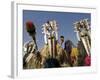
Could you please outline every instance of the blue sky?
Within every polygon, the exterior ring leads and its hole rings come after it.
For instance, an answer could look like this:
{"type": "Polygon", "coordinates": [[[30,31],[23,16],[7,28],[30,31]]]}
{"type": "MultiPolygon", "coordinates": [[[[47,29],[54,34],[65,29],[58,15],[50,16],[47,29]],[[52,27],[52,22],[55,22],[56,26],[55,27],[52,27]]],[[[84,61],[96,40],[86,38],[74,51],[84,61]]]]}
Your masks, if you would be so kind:
{"type": "Polygon", "coordinates": [[[74,31],[74,27],[73,23],[82,19],[88,18],[90,22],[91,20],[91,14],[89,13],[79,13],[71,12],[73,13],[69,12],[54,12],[48,11],[50,12],[46,11],[39,11],[27,10],[23,10],[23,41],[24,43],[30,40],[31,40],[31,38],[28,34],[25,29],[26,25],[24,24],[28,21],[31,21],[35,24],[36,28],[36,34],[37,44],[39,49],[43,47],[44,43],[44,38],[42,33],[42,29],[41,29],[43,24],[49,20],[56,20],[58,25],[58,32],[59,38],[62,34],[64,36],[65,40],[66,40],[70,39],[76,46],[77,42],[77,38],[76,35],[74,31]]]}

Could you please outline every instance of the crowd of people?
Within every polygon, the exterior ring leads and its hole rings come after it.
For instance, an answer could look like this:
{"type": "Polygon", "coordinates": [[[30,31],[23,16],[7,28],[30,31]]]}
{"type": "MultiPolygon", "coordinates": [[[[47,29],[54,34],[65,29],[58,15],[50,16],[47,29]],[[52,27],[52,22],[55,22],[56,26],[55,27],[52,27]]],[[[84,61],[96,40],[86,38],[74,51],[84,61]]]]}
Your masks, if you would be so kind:
{"type": "Polygon", "coordinates": [[[91,59],[90,55],[87,54],[83,44],[81,41],[78,41],[77,45],[75,46],[71,40],[64,40],[64,36],[60,36],[60,43],[61,47],[65,50],[67,55],[67,59],[68,65],[73,67],[74,66],[90,66],[91,64],[91,59]]]}

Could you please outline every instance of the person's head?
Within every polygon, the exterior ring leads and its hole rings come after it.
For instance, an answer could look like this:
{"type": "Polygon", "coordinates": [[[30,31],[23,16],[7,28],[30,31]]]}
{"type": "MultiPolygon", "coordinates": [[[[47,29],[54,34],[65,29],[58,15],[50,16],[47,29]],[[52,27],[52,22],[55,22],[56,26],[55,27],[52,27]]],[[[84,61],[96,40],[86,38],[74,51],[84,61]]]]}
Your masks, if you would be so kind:
{"type": "Polygon", "coordinates": [[[63,44],[64,40],[64,36],[60,36],[60,43],[63,44]]]}
{"type": "Polygon", "coordinates": [[[71,53],[72,47],[72,41],[68,40],[66,40],[64,45],[65,45],[64,49],[69,53],[71,53]]]}
{"type": "Polygon", "coordinates": [[[34,23],[31,21],[27,21],[26,24],[26,30],[29,34],[31,36],[35,36],[36,32],[36,29],[34,23]]]}

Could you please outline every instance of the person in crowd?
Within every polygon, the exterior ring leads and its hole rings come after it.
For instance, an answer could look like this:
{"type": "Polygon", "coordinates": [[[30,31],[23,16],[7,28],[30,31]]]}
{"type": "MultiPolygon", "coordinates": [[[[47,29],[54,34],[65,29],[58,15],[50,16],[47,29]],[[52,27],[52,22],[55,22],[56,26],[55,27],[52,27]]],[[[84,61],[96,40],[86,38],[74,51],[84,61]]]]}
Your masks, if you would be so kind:
{"type": "Polygon", "coordinates": [[[80,41],[78,41],[77,48],[79,53],[78,58],[78,66],[84,66],[84,61],[87,54],[86,55],[86,51],[82,42],[80,41]]]}
{"type": "Polygon", "coordinates": [[[73,49],[72,47],[71,56],[71,62],[73,66],[78,66],[78,57],[79,53],[77,48],[75,46],[73,49]]]}
{"type": "Polygon", "coordinates": [[[60,44],[63,49],[64,49],[64,36],[60,36],[60,44]]]}
{"type": "Polygon", "coordinates": [[[66,52],[68,56],[68,63],[71,67],[72,66],[71,57],[72,45],[72,41],[68,40],[66,40],[64,45],[64,49],[66,52]]]}
{"type": "Polygon", "coordinates": [[[26,53],[23,57],[23,66],[24,70],[25,68],[29,69],[27,68],[31,69],[39,67],[35,64],[37,64],[41,61],[39,61],[40,56],[37,45],[36,40],[35,36],[36,38],[36,29],[34,23],[31,21],[27,21],[26,24],[26,30],[29,35],[29,36],[33,39],[24,44],[25,45],[24,48],[26,48],[26,53]]]}

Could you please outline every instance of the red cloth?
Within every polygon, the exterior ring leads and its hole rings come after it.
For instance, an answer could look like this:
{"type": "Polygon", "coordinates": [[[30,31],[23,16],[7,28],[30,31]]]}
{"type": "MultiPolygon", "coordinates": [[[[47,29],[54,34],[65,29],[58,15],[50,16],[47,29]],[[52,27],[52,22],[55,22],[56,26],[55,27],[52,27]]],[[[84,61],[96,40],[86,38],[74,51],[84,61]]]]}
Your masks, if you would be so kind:
{"type": "Polygon", "coordinates": [[[87,55],[85,58],[84,62],[85,64],[83,65],[87,66],[90,66],[91,64],[91,57],[87,55]]]}

